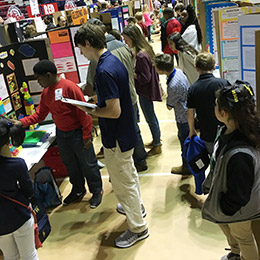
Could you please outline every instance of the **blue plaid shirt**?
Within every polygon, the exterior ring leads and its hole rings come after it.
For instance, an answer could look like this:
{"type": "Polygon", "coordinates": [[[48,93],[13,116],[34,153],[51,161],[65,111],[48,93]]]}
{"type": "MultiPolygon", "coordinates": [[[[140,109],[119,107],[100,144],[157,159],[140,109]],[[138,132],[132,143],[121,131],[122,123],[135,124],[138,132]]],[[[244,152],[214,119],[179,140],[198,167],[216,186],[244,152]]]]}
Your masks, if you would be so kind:
{"type": "Polygon", "coordinates": [[[189,84],[188,80],[184,73],[179,69],[174,69],[174,70],[168,78],[167,81],[167,105],[174,108],[175,116],[177,122],[180,123],[186,123],[187,121],[187,105],[186,107],[187,100],[187,96],[188,92],[189,84]]]}

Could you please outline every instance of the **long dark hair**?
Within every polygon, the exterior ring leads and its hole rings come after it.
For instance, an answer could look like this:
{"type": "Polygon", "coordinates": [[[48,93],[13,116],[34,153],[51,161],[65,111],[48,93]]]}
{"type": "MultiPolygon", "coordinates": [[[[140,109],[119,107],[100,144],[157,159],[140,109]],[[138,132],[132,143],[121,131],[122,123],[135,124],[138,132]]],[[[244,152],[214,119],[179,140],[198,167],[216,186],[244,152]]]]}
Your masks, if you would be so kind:
{"type": "Polygon", "coordinates": [[[175,32],[168,37],[168,41],[173,41],[177,50],[183,52],[190,52],[191,54],[196,55],[198,54],[198,51],[190,45],[181,37],[180,33],[175,32]]]}
{"type": "Polygon", "coordinates": [[[144,36],[140,31],[137,26],[133,25],[129,25],[124,28],[123,33],[124,34],[129,37],[132,41],[133,47],[137,48],[136,49],[136,54],[141,51],[145,51],[148,55],[152,61],[155,55],[155,54],[152,47],[146,40],[144,36]]]}
{"type": "Polygon", "coordinates": [[[23,143],[25,136],[25,132],[24,128],[18,125],[14,125],[10,120],[2,116],[0,116],[0,149],[5,145],[9,143],[9,139],[11,138],[11,142],[15,147],[19,146],[23,143]]]}
{"type": "Polygon", "coordinates": [[[216,92],[217,102],[218,107],[219,111],[224,110],[228,113],[230,119],[234,120],[237,124],[238,130],[246,136],[252,146],[255,147],[260,148],[260,118],[257,114],[253,90],[249,83],[241,80],[237,80],[232,86],[227,86],[222,88],[216,92]]]}
{"type": "Polygon", "coordinates": [[[195,12],[192,6],[193,5],[187,5],[187,7],[182,10],[182,11],[186,10],[189,16],[187,21],[182,26],[181,32],[181,36],[187,28],[189,26],[193,24],[194,24],[196,28],[197,34],[198,43],[201,44],[202,42],[202,34],[200,26],[198,22],[198,20],[195,12]]]}

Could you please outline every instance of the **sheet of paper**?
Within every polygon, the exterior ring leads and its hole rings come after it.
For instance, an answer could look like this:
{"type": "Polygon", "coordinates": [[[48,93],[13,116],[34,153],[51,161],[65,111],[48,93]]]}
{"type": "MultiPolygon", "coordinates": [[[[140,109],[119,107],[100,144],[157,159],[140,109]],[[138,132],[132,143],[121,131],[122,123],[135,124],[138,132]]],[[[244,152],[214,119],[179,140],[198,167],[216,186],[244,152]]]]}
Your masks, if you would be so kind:
{"type": "Polygon", "coordinates": [[[42,91],[43,89],[37,81],[38,80],[30,80],[29,82],[28,80],[29,89],[31,93],[43,92],[42,91]]]}
{"type": "Polygon", "coordinates": [[[111,18],[112,29],[115,29],[119,30],[118,19],[119,18],[111,18]]]}
{"type": "Polygon", "coordinates": [[[64,57],[68,57],[73,56],[73,54],[71,44],[70,42],[65,42],[63,43],[59,43],[51,44],[51,49],[53,54],[53,58],[55,59],[64,57]]]}
{"type": "Polygon", "coordinates": [[[26,76],[30,76],[34,75],[33,68],[35,64],[39,62],[39,58],[34,58],[30,59],[26,59],[22,60],[22,62],[24,70],[26,76]]]}
{"type": "Polygon", "coordinates": [[[242,52],[243,65],[243,69],[246,69],[255,70],[255,47],[243,47],[242,52]]]}
{"type": "Polygon", "coordinates": [[[12,107],[11,103],[10,98],[6,98],[8,99],[3,100],[3,104],[5,109],[5,112],[8,113],[11,111],[12,111],[12,107]]]}
{"type": "Polygon", "coordinates": [[[31,95],[32,101],[33,99],[34,104],[39,104],[41,99],[41,95],[31,95]]]}
{"type": "Polygon", "coordinates": [[[134,4],[135,9],[140,9],[141,8],[140,3],[140,1],[135,1],[134,4]]]}
{"type": "Polygon", "coordinates": [[[6,84],[4,78],[3,74],[0,74],[0,97],[2,100],[8,97],[9,95],[8,93],[6,84]]]}
{"type": "Polygon", "coordinates": [[[255,94],[256,92],[256,72],[254,71],[243,71],[243,80],[244,80],[250,83],[254,91],[255,94]]]}
{"type": "Polygon", "coordinates": [[[54,62],[57,68],[58,72],[58,74],[63,73],[75,71],[77,70],[76,67],[75,60],[74,62],[74,58],[72,55],[71,57],[67,57],[56,59],[54,59],[54,62]]]}
{"type": "Polygon", "coordinates": [[[65,103],[67,103],[75,105],[79,105],[84,106],[90,108],[94,108],[98,107],[94,104],[89,103],[85,102],[72,99],[62,97],[61,101],[65,103]]]}
{"type": "Polygon", "coordinates": [[[75,50],[75,54],[78,66],[86,65],[89,64],[89,60],[83,55],[80,53],[80,49],[77,47],[75,47],[74,50],[75,50]]]}

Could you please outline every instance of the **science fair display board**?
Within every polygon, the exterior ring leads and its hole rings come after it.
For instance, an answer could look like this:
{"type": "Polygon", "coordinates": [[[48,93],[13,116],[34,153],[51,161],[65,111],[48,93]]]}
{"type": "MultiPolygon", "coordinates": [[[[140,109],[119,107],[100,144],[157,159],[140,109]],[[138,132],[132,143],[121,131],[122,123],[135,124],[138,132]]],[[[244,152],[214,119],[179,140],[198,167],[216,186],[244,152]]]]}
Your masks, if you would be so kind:
{"type": "Polygon", "coordinates": [[[215,11],[216,36],[219,61],[220,74],[222,78],[227,79],[230,83],[234,83],[237,78],[238,80],[240,75],[239,68],[240,68],[239,63],[239,36],[238,17],[242,15],[259,12],[260,8],[258,7],[248,7],[237,8],[239,7],[226,8],[219,10],[215,11]]]}
{"type": "Polygon", "coordinates": [[[238,17],[239,35],[239,58],[240,74],[240,78],[250,83],[253,87],[255,94],[256,92],[256,60],[259,60],[259,57],[256,57],[256,49],[255,32],[260,30],[260,14],[252,14],[248,15],[243,15],[238,17]]]}
{"type": "Polygon", "coordinates": [[[0,48],[0,96],[2,104],[2,114],[15,119],[22,115],[26,114],[24,103],[24,96],[23,98],[25,83],[28,87],[28,90],[35,105],[40,103],[40,95],[42,91],[42,88],[34,78],[33,67],[36,63],[42,59],[52,59],[50,52],[48,52],[47,47],[48,43],[44,40],[36,40],[20,43],[11,44],[0,48]]]}

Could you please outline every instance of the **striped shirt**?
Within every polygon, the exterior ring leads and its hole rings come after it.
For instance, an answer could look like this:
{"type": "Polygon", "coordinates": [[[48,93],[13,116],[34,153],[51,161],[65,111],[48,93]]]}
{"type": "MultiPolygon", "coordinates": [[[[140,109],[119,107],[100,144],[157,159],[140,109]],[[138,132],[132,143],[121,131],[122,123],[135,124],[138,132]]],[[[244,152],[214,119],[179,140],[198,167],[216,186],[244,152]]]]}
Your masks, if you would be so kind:
{"type": "Polygon", "coordinates": [[[179,69],[174,69],[174,70],[167,80],[167,94],[168,94],[166,102],[167,102],[167,106],[173,107],[174,109],[176,121],[179,123],[186,123],[187,121],[187,107],[186,105],[187,101],[187,97],[189,85],[187,78],[183,72],[179,69]]]}

